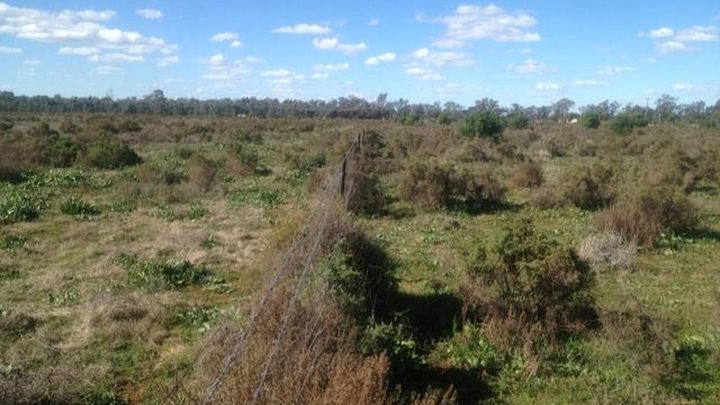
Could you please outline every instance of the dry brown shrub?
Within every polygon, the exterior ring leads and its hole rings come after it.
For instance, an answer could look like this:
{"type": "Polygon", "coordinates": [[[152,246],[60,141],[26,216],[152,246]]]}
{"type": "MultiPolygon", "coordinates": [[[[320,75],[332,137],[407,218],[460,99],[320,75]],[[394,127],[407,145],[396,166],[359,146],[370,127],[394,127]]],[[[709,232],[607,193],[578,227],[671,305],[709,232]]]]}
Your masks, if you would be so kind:
{"type": "Polygon", "coordinates": [[[510,177],[510,183],[517,188],[531,188],[538,187],[543,183],[544,179],[542,168],[539,164],[531,162],[519,165],[513,172],[510,177]]]}
{"type": "Polygon", "coordinates": [[[204,193],[209,191],[214,183],[217,172],[217,168],[214,162],[202,156],[194,156],[190,161],[188,165],[188,180],[191,185],[197,192],[204,193]]]}
{"type": "Polygon", "coordinates": [[[678,233],[690,231],[698,224],[697,210],[685,195],[677,189],[666,187],[662,188],[645,188],[617,203],[599,214],[596,223],[600,229],[613,232],[621,236],[624,240],[646,247],[652,246],[663,233],[678,233]]]}

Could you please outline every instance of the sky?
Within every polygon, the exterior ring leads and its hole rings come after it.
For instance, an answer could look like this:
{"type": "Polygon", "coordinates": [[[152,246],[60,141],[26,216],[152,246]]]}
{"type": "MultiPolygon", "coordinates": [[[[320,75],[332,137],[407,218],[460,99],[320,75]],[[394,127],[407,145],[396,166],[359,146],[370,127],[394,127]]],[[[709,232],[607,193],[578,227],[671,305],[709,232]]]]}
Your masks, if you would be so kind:
{"type": "Polygon", "coordinates": [[[90,1],[86,0],[20,1],[0,2],[0,89],[28,95],[140,97],[161,88],[168,97],[237,98],[249,96],[301,99],[328,99],[351,95],[372,100],[380,93],[417,102],[454,101],[467,106],[487,96],[504,104],[547,104],[566,96],[581,105],[608,99],[645,105],[667,92],[683,101],[703,100],[713,104],[720,96],[720,0],[672,0],[498,1],[493,3],[437,0],[400,1],[320,0],[286,1],[260,0],[227,1],[151,0],[90,1]]]}

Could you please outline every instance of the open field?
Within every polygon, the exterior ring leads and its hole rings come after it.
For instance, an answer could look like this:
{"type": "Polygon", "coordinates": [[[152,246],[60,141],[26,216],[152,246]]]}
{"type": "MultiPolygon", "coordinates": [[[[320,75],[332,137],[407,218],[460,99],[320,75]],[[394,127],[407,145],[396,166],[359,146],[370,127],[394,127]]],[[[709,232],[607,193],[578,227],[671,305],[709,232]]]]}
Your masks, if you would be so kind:
{"type": "MultiPolygon", "coordinates": [[[[331,371],[303,398],[334,404],[350,398],[363,402],[630,403],[720,403],[720,129],[680,123],[645,126],[621,135],[610,130],[610,121],[593,130],[569,123],[534,122],[524,129],[507,128],[497,139],[461,135],[460,122],[322,119],[195,118],[88,114],[8,114],[1,115],[0,184],[0,403],[193,403],[205,397],[210,380],[227,379],[219,393],[240,403],[245,388],[239,379],[259,378],[268,385],[296,375],[267,359],[268,375],[257,377],[252,370],[230,370],[221,379],[216,368],[233,349],[231,337],[245,326],[266,293],[280,320],[289,319],[292,342],[305,342],[292,321],[332,322],[332,344],[317,336],[356,369],[342,370],[334,351],[324,350],[331,371]],[[367,136],[354,162],[355,195],[332,196],[322,185],[337,174],[346,150],[361,132],[367,136]],[[283,253],[305,243],[303,232],[317,235],[317,258],[293,262],[282,288],[266,290],[283,253]],[[315,272],[298,297],[277,292],[303,283],[293,272],[297,263],[315,272]],[[312,312],[327,305],[328,313],[312,312]]],[[[248,347],[263,351],[261,332],[249,332],[248,347]]],[[[295,359],[292,347],[281,347],[288,359],[295,359]]]]}

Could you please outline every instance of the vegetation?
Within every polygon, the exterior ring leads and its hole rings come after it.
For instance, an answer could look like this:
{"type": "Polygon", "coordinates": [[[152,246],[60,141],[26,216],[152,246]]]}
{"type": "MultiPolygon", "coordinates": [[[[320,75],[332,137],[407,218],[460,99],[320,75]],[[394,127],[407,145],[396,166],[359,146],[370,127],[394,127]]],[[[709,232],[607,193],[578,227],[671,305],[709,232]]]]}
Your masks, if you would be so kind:
{"type": "Polygon", "coordinates": [[[717,403],[720,399],[717,280],[720,240],[718,129],[700,122],[716,118],[716,106],[677,105],[666,99],[654,109],[606,102],[573,110],[571,99],[543,107],[502,107],[488,98],[471,107],[348,100],[320,103],[264,100],[52,99],[1,96],[0,117],[0,403],[147,403],[246,402],[271,403],[582,403],[600,400],[615,403],[717,403]],[[633,129],[619,137],[612,125],[627,116],[633,129]],[[600,126],[590,129],[584,126],[584,116],[599,118],[600,126]],[[485,132],[499,117],[502,130],[485,132]],[[345,157],[344,188],[339,177],[345,157]]]}

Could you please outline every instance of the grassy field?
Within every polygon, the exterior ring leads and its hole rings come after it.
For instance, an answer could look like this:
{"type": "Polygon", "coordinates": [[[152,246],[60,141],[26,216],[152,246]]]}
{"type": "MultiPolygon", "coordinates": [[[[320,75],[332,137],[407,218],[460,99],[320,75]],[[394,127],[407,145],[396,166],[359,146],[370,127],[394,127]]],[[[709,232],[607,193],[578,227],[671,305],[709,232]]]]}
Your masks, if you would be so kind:
{"type": "MultiPolygon", "coordinates": [[[[720,131],[677,125],[647,127],[621,137],[603,128],[590,131],[571,124],[539,123],[528,129],[509,130],[497,141],[461,137],[454,126],[431,123],[404,125],[389,121],[206,119],[148,117],[44,116],[11,115],[2,118],[15,124],[2,135],[5,148],[35,139],[29,134],[43,122],[84,148],[70,166],[53,168],[41,163],[22,165],[29,155],[2,153],[3,162],[16,162],[24,174],[0,185],[0,402],[187,403],[202,387],[197,358],[206,351],[209,336],[222,327],[242,325],[256,296],[263,290],[271,264],[299,223],[311,216],[318,180],[335,169],[352,139],[361,131],[376,133],[382,141],[371,163],[386,202],[370,212],[350,214],[350,221],[385,253],[397,286],[381,324],[391,328],[389,392],[401,385],[404,391],[450,390],[458,403],[485,401],[504,403],[720,403],[720,198],[718,186],[720,131]],[[489,326],[497,319],[474,315],[467,295],[468,269],[479,246],[491,247],[502,244],[510,225],[522,217],[531,220],[536,231],[577,252],[589,236],[602,233],[601,216],[642,189],[654,190],[668,186],[696,209],[696,221],[683,229],[663,225],[650,244],[624,238],[633,253],[630,262],[620,266],[591,264],[593,318],[578,332],[538,339],[527,347],[507,345],[489,326]],[[427,190],[408,193],[409,171],[413,164],[452,165],[458,179],[483,178],[448,201],[437,203],[427,190]],[[142,163],[107,169],[94,167],[88,151],[103,136],[129,145],[142,159],[142,163]],[[519,168],[531,162],[541,168],[541,182],[529,185],[514,179],[519,168]],[[598,165],[609,166],[613,176],[590,175],[592,182],[573,177],[598,165]],[[127,119],[136,123],[104,134],[98,128],[127,119]],[[59,128],[70,119],[79,129],[67,133],[59,128]],[[177,386],[190,393],[178,395],[177,386]]],[[[412,402],[411,395],[402,393],[398,402],[412,402]]],[[[680,214],[670,208],[669,221],[680,214]]]]}

